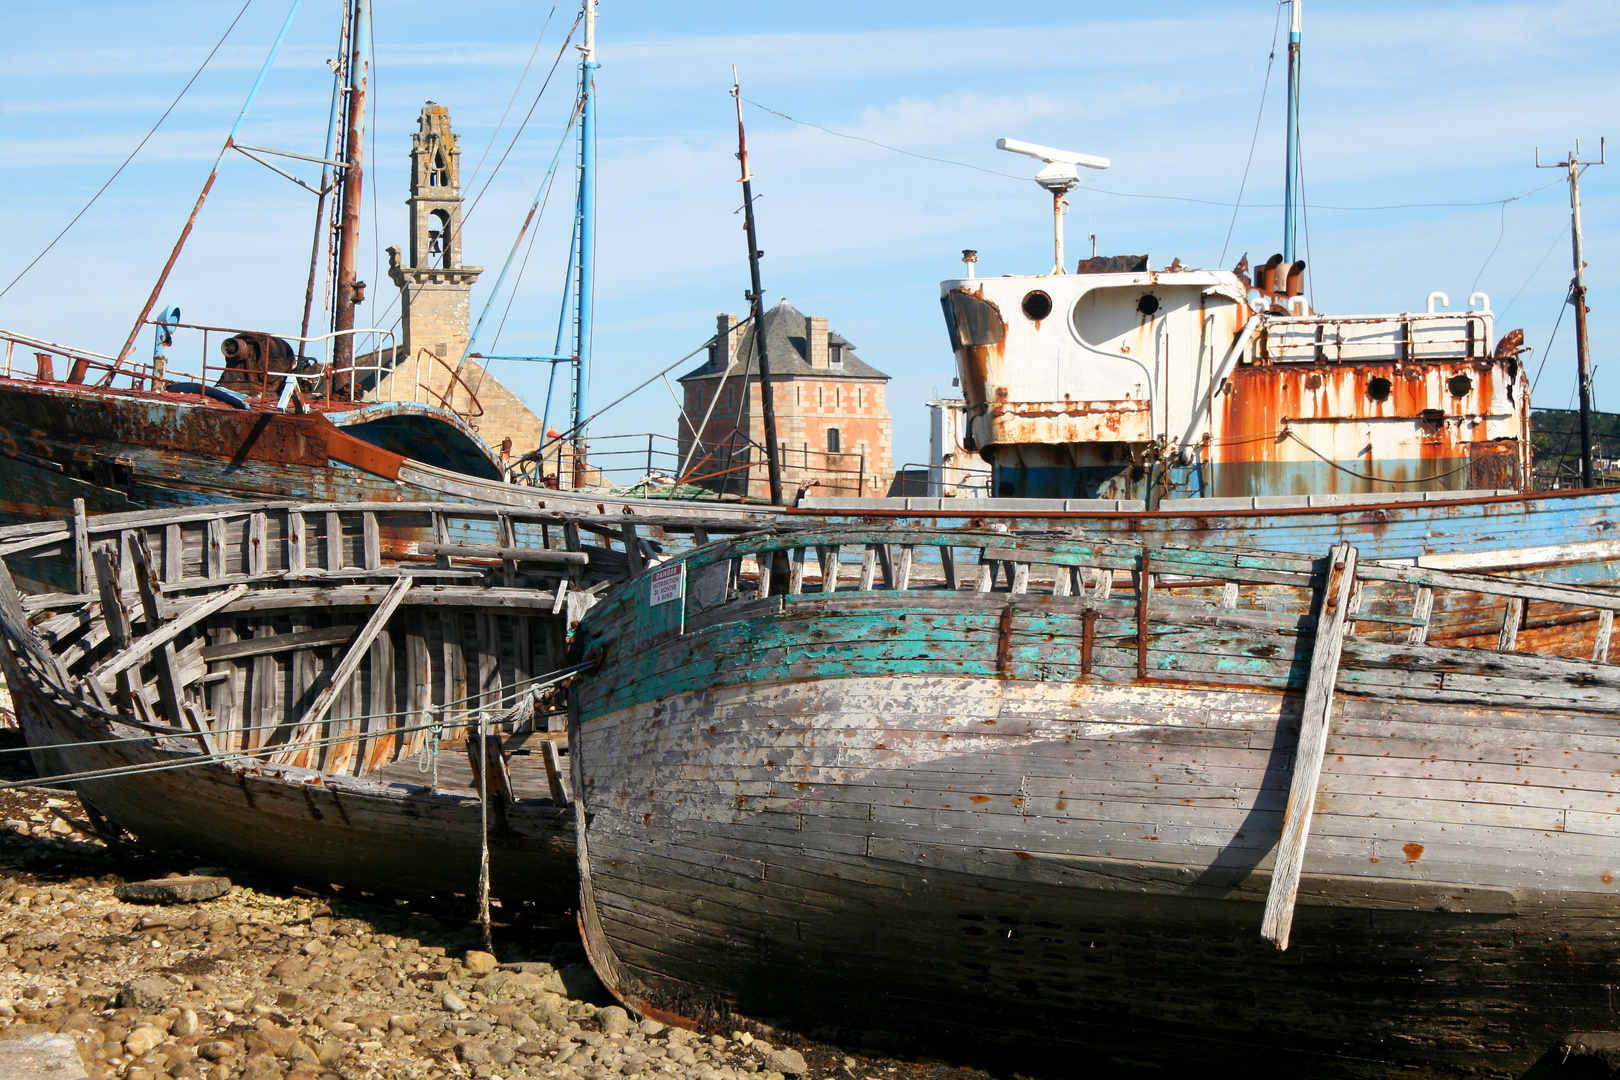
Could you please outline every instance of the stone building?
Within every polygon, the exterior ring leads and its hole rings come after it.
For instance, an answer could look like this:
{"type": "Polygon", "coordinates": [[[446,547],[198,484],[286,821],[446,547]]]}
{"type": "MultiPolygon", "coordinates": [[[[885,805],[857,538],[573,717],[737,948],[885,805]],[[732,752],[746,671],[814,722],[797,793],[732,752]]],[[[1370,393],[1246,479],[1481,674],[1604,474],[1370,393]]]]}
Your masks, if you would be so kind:
{"type": "MultiPolygon", "coordinates": [[[[849,341],[828,329],[826,317],[803,315],[784,299],[764,315],[785,493],[790,502],[799,485],[815,480],[814,497],[886,495],[893,474],[891,418],[884,398],[889,377],[859,359],[849,341]]],[[[685,479],[716,491],[769,497],[756,335],[752,325],[739,329],[736,315],[718,315],[716,340],[704,365],[682,376],[684,407],[678,423],[681,461],[692,455],[685,479]],[[700,432],[693,453],[694,431],[700,432]]]]}
{"type": "Polygon", "coordinates": [[[536,448],[542,440],[541,420],[527,405],[472,358],[460,363],[470,335],[470,289],[483,269],[462,264],[460,150],[446,106],[429,103],[421,109],[418,131],[412,135],[408,264],[397,246],[388,248],[390,277],[401,290],[402,334],[393,370],[378,391],[379,398],[441,404],[460,414],[491,448],[499,452],[507,439],[514,457],[536,448]]]}

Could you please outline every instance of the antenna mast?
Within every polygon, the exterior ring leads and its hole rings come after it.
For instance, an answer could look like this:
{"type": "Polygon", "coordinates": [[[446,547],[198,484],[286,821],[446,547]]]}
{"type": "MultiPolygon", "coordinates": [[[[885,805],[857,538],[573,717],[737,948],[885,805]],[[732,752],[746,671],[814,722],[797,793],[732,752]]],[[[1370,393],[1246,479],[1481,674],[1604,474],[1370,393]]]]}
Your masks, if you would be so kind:
{"type": "MultiPolygon", "coordinates": [[[[768,356],[767,341],[759,263],[762,253],[758,250],[740,90],[735,66],[732,94],[736,102],[739,136],[740,181],[743,189],[745,229],[748,244],[752,291],[748,294],[759,361],[762,409],[771,504],[780,506],[784,503],[773,394],[768,356]]],[[[744,376],[746,386],[746,366],[744,376]]]]}
{"type": "Polygon", "coordinates": [[[1299,74],[1301,39],[1301,0],[1290,0],[1291,12],[1291,26],[1288,47],[1287,131],[1286,141],[1285,208],[1283,251],[1284,264],[1291,267],[1296,260],[1296,244],[1299,197],[1299,153],[1298,136],[1299,74]]]}
{"type": "Polygon", "coordinates": [[[576,209],[576,256],[574,351],[571,427],[574,433],[574,488],[586,486],[587,440],[584,424],[588,416],[588,399],[593,319],[596,144],[595,139],[594,75],[599,65],[595,58],[596,0],[583,0],[584,37],[580,48],[580,111],[578,187],[576,209]]]}
{"type": "Polygon", "coordinates": [[[1593,453],[1591,429],[1591,377],[1584,268],[1579,178],[1584,166],[1606,164],[1606,139],[1600,139],[1600,159],[1581,162],[1579,140],[1565,161],[1546,164],[1539,162],[1539,147],[1536,153],[1537,168],[1562,168],[1567,170],[1572,217],[1572,250],[1574,274],[1568,301],[1574,307],[1575,313],[1581,465],[1581,483],[1584,488],[1594,487],[1593,453]]]}

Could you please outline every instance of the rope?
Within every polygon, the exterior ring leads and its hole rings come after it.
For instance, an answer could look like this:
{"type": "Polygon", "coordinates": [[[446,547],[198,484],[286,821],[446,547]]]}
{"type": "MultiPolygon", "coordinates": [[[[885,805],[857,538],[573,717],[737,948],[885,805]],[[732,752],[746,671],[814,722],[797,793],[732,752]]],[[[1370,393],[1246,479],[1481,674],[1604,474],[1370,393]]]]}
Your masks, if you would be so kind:
{"type": "Polygon", "coordinates": [[[1290,429],[1285,429],[1281,434],[1297,442],[1313,455],[1336,469],[1359,479],[1391,484],[1410,484],[1427,483],[1454,475],[1467,469],[1471,466],[1466,462],[1462,465],[1448,472],[1407,480],[1390,479],[1367,474],[1359,473],[1328,458],[1317,451],[1290,429]]]}

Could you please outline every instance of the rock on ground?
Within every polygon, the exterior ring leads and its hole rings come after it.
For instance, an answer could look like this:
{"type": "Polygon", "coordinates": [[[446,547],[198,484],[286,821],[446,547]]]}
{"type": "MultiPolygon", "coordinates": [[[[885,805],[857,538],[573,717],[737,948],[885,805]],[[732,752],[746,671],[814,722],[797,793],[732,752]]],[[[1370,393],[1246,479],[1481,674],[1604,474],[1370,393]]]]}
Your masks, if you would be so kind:
{"type": "MultiPolygon", "coordinates": [[[[984,1073],[863,1058],[759,1025],[724,1033],[694,1033],[630,1015],[604,997],[584,961],[569,913],[535,913],[533,925],[551,927],[553,945],[519,934],[518,913],[498,916],[495,954],[484,953],[465,909],[455,921],[446,906],[429,910],[388,899],[302,891],[233,874],[237,885],[216,898],[178,906],[136,905],[117,895],[125,877],[162,881],[163,873],[190,867],[110,852],[100,839],[52,831],[51,822],[85,818],[76,798],[0,790],[0,1080],[6,1080],[3,1062],[51,1038],[71,1040],[88,1080],[755,1080],[984,1080],[984,1073]]],[[[28,1074],[78,1080],[70,1070],[28,1074]]]]}

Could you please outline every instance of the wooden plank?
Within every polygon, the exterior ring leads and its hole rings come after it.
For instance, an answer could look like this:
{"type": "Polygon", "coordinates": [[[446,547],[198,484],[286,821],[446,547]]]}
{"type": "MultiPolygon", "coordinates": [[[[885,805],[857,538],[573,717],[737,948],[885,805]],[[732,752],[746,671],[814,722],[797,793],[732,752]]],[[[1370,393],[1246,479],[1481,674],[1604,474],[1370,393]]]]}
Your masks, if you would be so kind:
{"type": "Polygon", "coordinates": [[[860,591],[872,591],[876,575],[877,557],[876,550],[879,545],[867,544],[864,551],[858,587],[860,591]]]}
{"type": "Polygon", "coordinates": [[[339,513],[333,511],[325,513],[325,539],[324,560],[325,570],[334,571],[344,569],[342,525],[339,513]]]}
{"type": "Polygon", "coordinates": [[[895,581],[893,586],[896,590],[905,591],[909,589],[914,555],[914,546],[909,544],[902,544],[900,548],[895,571],[895,581]]]}
{"type": "Polygon", "coordinates": [[[1504,602],[1501,625],[1497,643],[1497,650],[1503,652],[1512,652],[1516,649],[1518,633],[1526,610],[1526,600],[1521,597],[1508,597],[1504,602]]]}
{"type": "MultiPolygon", "coordinates": [[[[345,689],[373,642],[382,631],[411,586],[413,579],[403,577],[396,580],[344,655],[333,675],[319,694],[309,710],[294,728],[288,740],[289,744],[302,743],[323,720],[333,705],[338,694],[345,689]]],[[[285,762],[291,755],[284,751],[276,755],[275,760],[285,762]]]]}
{"type": "MultiPolygon", "coordinates": [[[[137,534],[131,548],[131,560],[137,588],[145,615],[147,630],[154,631],[164,625],[160,609],[160,584],[155,571],[153,559],[144,534],[137,534]]],[[[175,650],[172,641],[163,643],[156,651],[158,690],[165,715],[171,724],[178,727],[186,726],[187,718],[182,707],[181,684],[175,650]]],[[[206,743],[202,743],[203,752],[212,753],[206,743]]]]}
{"type": "Polygon", "coordinates": [[[482,779],[483,765],[487,761],[489,774],[486,794],[490,801],[508,804],[514,802],[510,775],[503,749],[503,737],[497,733],[473,734],[466,741],[466,750],[472,771],[473,789],[476,793],[486,789],[482,779]]]}
{"type": "Polygon", "coordinates": [[[1027,594],[1028,590],[1030,573],[1030,564],[1021,562],[1012,564],[1012,571],[1011,590],[1013,594],[1027,594]]]}
{"type": "Polygon", "coordinates": [[[267,653],[348,643],[360,627],[357,623],[287,634],[274,634],[242,641],[208,646],[202,649],[202,659],[208,662],[228,661],[267,653]]]}
{"type": "Polygon", "coordinates": [[[249,585],[239,584],[196,601],[180,610],[163,626],[133,642],[117,654],[97,666],[91,673],[91,678],[106,679],[142,661],[155,649],[167,642],[171,642],[191,626],[237,601],[249,591],[249,585]]]}
{"type": "Polygon", "coordinates": [[[289,573],[300,574],[306,572],[306,518],[301,512],[289,511],[286,519],[287,535],[287,565],[289,573]]]}
{"type": "Polygon", "coordinates": [[[184,579],[184,549],[182,529],[179,524],[169,524],[164,526],[163,557],[163,582],[168,583],[177,583],[184,579]]]}
{"type": "Polygon", "coordinates": [[[818,560],[821,576],[820,592],[824,594],[836,593],[841,566],[840,559],[840,545],[817,545],[818,560]]]}
{"type": "Polygon", "coordinates": [[[806,549],[801,547],[794,549],[788,553],[789,561],[789,594],[797,596],[803,594],[804,564],[806,557],[806,549]]]}
{"type": "Polygon", "coordinates": [[[635,524],[627,521],[621,524],[620,533],[624,546],[630,575],[634,576],[642,572],[646,566],[646,561],[641,549],[635,524]]]}
{"type": "Polygon", "coordinates": [[[509,561],[575,566],[586,566],[589,562],[588,552],[480,545],[423,543],[418,545],[418,554],[462,558],[499,559],[509,561]]]}
{"type": "MultiPolygon", "coordinates": [[[[113,562],[112,550],[106,546],[99,546],[91,553],[101,602],[103,622],[114,649],[128,651],[132,635],[131,625],[122,600],[118,572],[113,562]]],[[[139,684],[124,668],[116,673],[117,700],[126,708],[135,713],[138,719],[145,720],[142,697],[139,684]]],[[[99,671],[91,670],[89,681],[99,683],[99,671]]]]}
{"type": "Polygon", "coordinates": [[[1599,612],[1599,624],[1595,636],[1592,659],[1598,662],[1607,663],[1614,620],[1614,613],[1610,611],[1599,612]]]}
{"type": "Polygon", "coordinates": [[[249,517],[248,544],[248,558],[247,573],[257,575],[266,573],[268,568],[268,530],[266,513],[256,510],[249,517]]]}
{"type": "Polygon", "coordinates": [[[572,803],[566,772],[561,763],[557,744],[548,738],[540,741],[540,750],[552,799],[559,807],[572,803]]]}
{"type": "Polygon", "coordinates": [[[205,555],[205,576],[211,579],[221,577],[226,573],[225,544],[225,523],[222,517],[209,518],[206,524],[205,555]]]}
{"type": "Polygon", "coordinates": [[[75,498],[72,503],[72,528],[74,544],[75,576],[78,593],[84,594],[90,591],[94,573],[89,544],[89,531],[85,499],[75,498]]]}
{"type": "Polygon", "coordinates": [[[1262,924],[1262,936],[1282,951],[1288,946],[1304,856],[1327,744],[1340,659],[1348,618],[1349,602],[1356,577],[1357,548],[1341,543],[1333,548],[1311,660],[1301,718],[1301,730],[1279,844],[1262,924]]]}
{"type": "Polygon", "coordinates": [[[376,569],[382,565],[380,546],[380,536],[376,512],[367,511],[362,514],[363,544],[363,568],[368,569],[376,569]]]}

